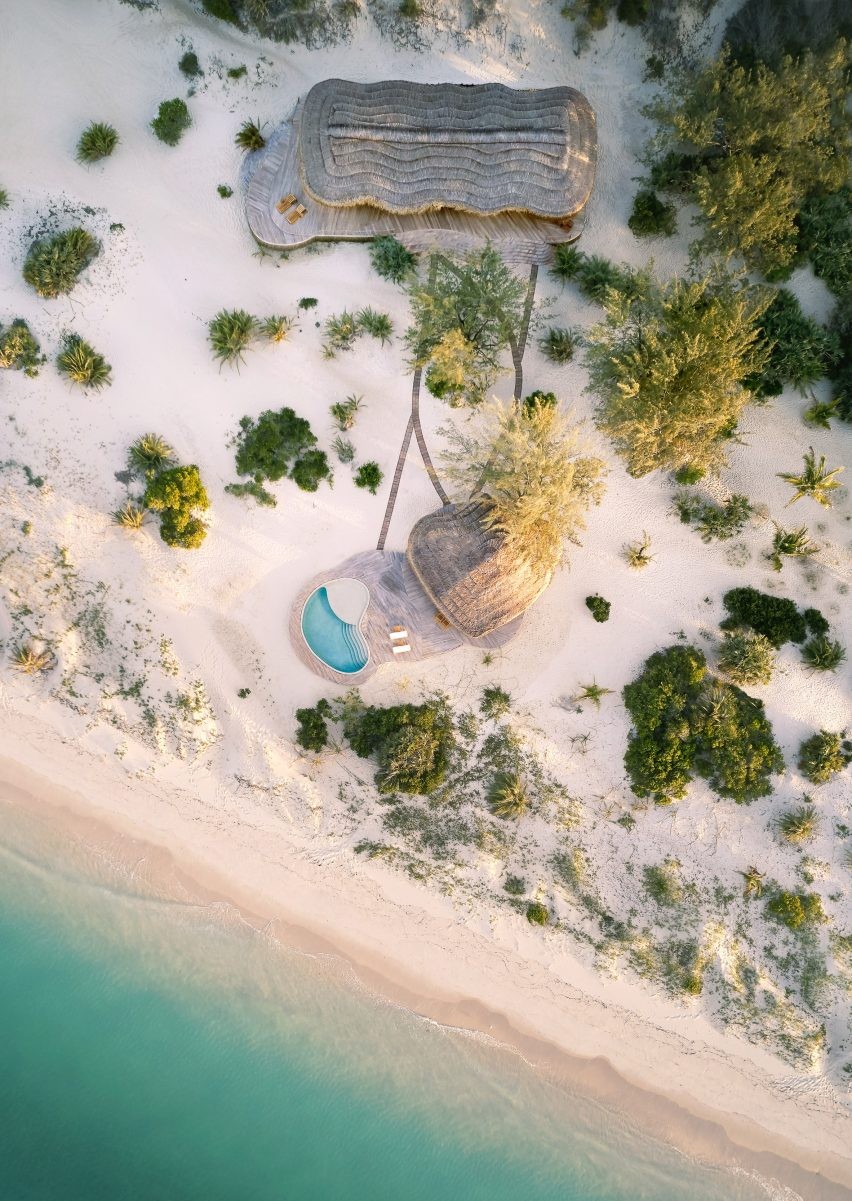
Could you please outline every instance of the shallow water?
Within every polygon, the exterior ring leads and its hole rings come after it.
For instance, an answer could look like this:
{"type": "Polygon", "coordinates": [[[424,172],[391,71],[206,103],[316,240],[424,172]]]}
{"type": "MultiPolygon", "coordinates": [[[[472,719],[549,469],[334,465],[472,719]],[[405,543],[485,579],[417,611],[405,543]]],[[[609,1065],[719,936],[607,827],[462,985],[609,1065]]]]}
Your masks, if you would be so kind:
{"type": "Polygon", "coordinates": [[[545,1080],[517,1055],[480,1039],[453,1032],[376,999],[357,987],[339,961],[286,950],[268,933],[253,929],[230,907],[165,896],[128,857],[61,834],[44,819],[0,803],[0,1196],[16,1201],[231,1201],[438,1201],[556,1201],[755,1201],[769,1194],[757,1180],[699,1166],[637,1133],[624,1119],[545,1080]]]}

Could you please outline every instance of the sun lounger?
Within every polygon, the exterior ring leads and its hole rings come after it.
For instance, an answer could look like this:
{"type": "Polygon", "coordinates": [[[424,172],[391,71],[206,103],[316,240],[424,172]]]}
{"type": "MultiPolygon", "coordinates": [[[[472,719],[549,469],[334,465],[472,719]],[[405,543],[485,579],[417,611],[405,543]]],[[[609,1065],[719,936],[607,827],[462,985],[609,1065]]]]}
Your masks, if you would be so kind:
{"type": "Polygon", "coordinates": [[[281,199],[276,206],[278,212],[284,214],[296,201],[296,195],[291,193],[281,198],[281,199]]]}
{"type": "Polygon", "coordinates": [[[390,637],[392,641],[406,640],[408,637],[408,632],[404,629],[400,628],[398,629],[393,629],[390,633],[390,637]]]}
{"type": "Polygon", "coordinates": [[[395,655],[410,652],[412,647],[407,643],[395,643],[392,648],[395,655]]]}
{"type": "Polygon", "coordinates": [[[286,218],[288,223],[292,224],[298,221],[306,214],[307,210],[305,206],[301,204],[297,204],[295,208],[286,218]]]}

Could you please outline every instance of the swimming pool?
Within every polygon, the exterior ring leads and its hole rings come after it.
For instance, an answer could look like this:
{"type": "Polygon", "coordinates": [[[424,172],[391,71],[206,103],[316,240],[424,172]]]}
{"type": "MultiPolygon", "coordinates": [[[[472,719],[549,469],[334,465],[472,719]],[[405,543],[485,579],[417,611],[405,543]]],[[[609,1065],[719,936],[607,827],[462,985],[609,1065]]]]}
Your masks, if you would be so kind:
{"type": "Polygon", "coordinates": [[[341,578],[316,588],[307,599],[302,610],[301,623],[302,634],[309,649],[322,662],[334,670],[343,674],[354,674],[366,667],[370,657],[369,648],[359,626],[369,604],[369,590],[363,582],[352,578],[341,578]]]}

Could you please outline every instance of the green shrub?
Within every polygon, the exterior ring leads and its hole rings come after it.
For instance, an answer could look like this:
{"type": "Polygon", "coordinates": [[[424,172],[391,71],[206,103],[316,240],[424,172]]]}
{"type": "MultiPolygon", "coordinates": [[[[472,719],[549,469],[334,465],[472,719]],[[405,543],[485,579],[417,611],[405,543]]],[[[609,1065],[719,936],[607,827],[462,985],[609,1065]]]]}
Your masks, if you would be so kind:
{"type": "Polygon", "coordinates": [[[828,374],[832,384],[832,395],[838,417],[847,422],[852,422],[852,297],[847,295],[834,309],[829,324],[829,331],[839,352],[829,370],[828,374]]]}
{"type": "Polygon", "coordinates": [[[605,622],[609,619],[611,608],[611,602],[597,594],[585,597],[585,604],[590,611],[595,621],[601,623],[605,622]]]}
{"type": "Polygon", "coordinates": [[[332,471],[325,451],[313,449],[303,452],[294,464],[289,477],[302,491],[313,492],[317,491],[321,482],[325,481],[332,482],[332,471]]]}
{"type": "MultiPolygon", "coordinates": [[[[308,421],[300,417],[288,406],[278,411],[266,410],[255,420],[247,416],[241,419],[237,437],[236,468],[240,475],[251,476],[254,484],[261,485],[266,481],[276,482],[288,476],[304,491],[316,491],[323,479],[331,481],[331,470],[325,452],[314,449],[317,441],[308,421]]],[[[264,489],[261,496],[247,484],[242,486],[230,486],[229,491],[236,495],[251,494],[263,504],[275,505],[274,497],[264,489]]]]}
{"type": "Polygon", "coordinates": [[[723,629],[732,629],[738,626],[746,626],[765,636],[774,647],[778,648],[787,642],[802,643],[806,636],[806,622],[793,601],[763,593],[750,587],[742,587],[729,590],[722,599],[729,616],[722,624],[723,629]]]}
{"type": "Polygon", "coordinates": [[[247,67],[244,63],[236,67],[227,68],[227,74],[228,78],[236,80],[245,77],[247,74],[247,67]]]}
{"type": "Polygon", "coordinates": [[[198,547],[206,537],[207,527],[192,511],[198,509],[205,510],[209,508],[209,500],[196,465],[167,468],[148,481],[143,500],[144,506],[160,515],[160,533],[162,540],[172,547],[189,548],[198,547]]]}
{"type": "Polygon", "coordinates": [[[834,397],[829,401],[821,401],[813,400],[803,413],[803,419],[806,424],[827,430],[831,430],[831,419],[840,416],[838,399],[834,397]]]}
{"type": "Polygon", "coordinates": [[[719,654],[719,669],[736,685],[769,683],[775,666],[775,651],[771,642],[763,635],[749,629],[726,632],[719,654]]]}
{"type": "Polygon", "coordinates": [[[804,610],[802,615],[807,628],[810,633],[819,635],[828,633],[830,627],[828,621],[820,611],[812,607],[804,610]]]}
{"type": "Polygon", "coordinates": [[[642,569],[650,564],[655,556],[649,553],[651,545],[650,535],[644,531],[642,539],[623,545],[623,552],[625,560],[632,569],[642,569]]]}
{"type": "Polygon", "coordinates": [[[549,909],[542,902],[533,901],[528,904],[526,912],[526,916],[529,923],[544,926],[549,925],[550,915],[549,909]]]}
{"type": "Polygon", "coordinates": [[[649,14],[651,0],[618,0],[616,15],[619,20],[631,26],[639,25],[646,20],[649,14]]]}
{"type": "Polygon", "coordinates": [[[370,461],[359,466],[354,477],[354,482],[357,488],[366,488],[371,494],[375,495],[384,478],[384,474],[378,464],[374,461],[370,461]]]}
{"type": "Polygon", "coordinates": [[[40,344],[30,330],[26,321],[16,317],[7,328],[0,328],[0,368],[16,370],[23,370],[24,374],[31,378],[37,376],[39,368],[47,359],[40,352],[40,344]]]}
{"type": "Polygon", "coordinates": [[[327,721],[332,712],[330,703],[325,698],[321,698],[314,707],[297,708],[295,716],[298,724],[296,735],[296,743],[304,749],[319,753],[329,744],[329,735],[327,721]]]}
{"type": "Polygon", "coordinates": [[[174,98],[160,103],[157,115],[151,122],[151,127],[157,138],[164,143],[170,146],[177,146],[184,132],[192,125],[192,119],[185,101],[180,98],[174,98]]]}
{"type": "Polygon", "coordinates": [[[488,685],[482,691],[480,702],[480,711],[485,720],[497,721],[511,711],[512,703],[512,697],[507,691],[498,685],[488,685]]]}
{"type": "Polygon", "coordinates": [[[311,297],[301,297],[297,303],[297,307],[301,310],[306,311],[314,308],[317,306],[318,302],[317,298],[311,297]]]}
{"type": "Polygon", "coordinates": [[[239,498],[250,497],[263,507],[271,508],[276,507],[277,503],[275,496],[263,486],[261,482],[253,480],[242,483],[232,483],[225,485],[224,492],[239,498]]]}
{"type": "Polygon", "coordinates": [[[628,226],[636,237],[673,236],[677,230],[676,210],[674,204],[662,201],[652,189],[642,189],[635,195],[632,211],[628,221],[628,226]]]}
{"type": "Polygon", "coordinates": [[[330,407],[330,412],[338,429],[342,431],[348,430],[354,425],[356,416],[363,406],[363,397],[351,393],[345,401],[333,403],[330,407]]]}
{"type": "Polygon", "coordinates": [[[243,361],[244,354],[258,330],[258,323],[256,318],[244,310],[220,310],[208,324],[208,338],[216,358],[222,363],[229,363],[236,366],[243,361]]]}
{"type": "Polygon", "coordinates": [[[834,671],[846,660],[846,651],[840,642],[832,640],[824,634],[819,634],[808,640],[802,649],[802,657],[805,662],[812,670],[823,671],[834,671]]]}
{"type": "Polygon", "coordinates": [[[564,365],[572,360],[576,351],[581,342],[581,335],[579,330],[559,327],[550,327],[539,340],[538,344],[540,349],[546,358],[559,365],[564,365]]]}
{"type": "Polygon", "coordinates": [[[393,332],[393,322],[387,313],[378,312],[370,307],[365,307],[357,312],[356,319],[358,331],[366,333],[379,340],[383,345],[391,339],[393,332]]]}
{"type": "Polygon", "coordinates": [[[814,193],[806,199],[798,216],[800,247],[811,261],[815,272],[836,296],[849,298],[852,293],[852,188],[845,186],[833,194],[814,193]]]}
{"type": "Polygon", "coordinates": [[[602,304],[610,294],[632,298],[641,285],[637,282],[639,277],[629,267],[620,267],[601,256],[587,255],[568,244],[558,244],[554,252],[554,262],[550,274],[563,282],[570,280],[576,283],[581,293],[587,299],[602,304]]]}
{"type": "Polygon", "coordinates": [[[681,903],[684,897],[683,888],[680,876],[680,863],[674,859],[668,859],[659,865],[648,865],[643,870],[644,885],[648,896],[661,906],[675,906],[681,903]]]}
{"type": "Polygon", "coordinates": [[[546,408],[555,408],[558,403],[555,393],[537,389],[532,392],[523,398],[522,407],[523,411],[527,413],[531,412],[535,407],[546,408]]]}
{"type": "Polygon", "coordinates": [[[682,522],[691,525],[693,529],[701,535],[702,541],[708,543],[714,540],[728,540],[740,534],[748,522],[753,512],[753,507],[745,495],[734,494],[722,505],[687,492],[679,492],[675,498],[675,507],[682,522]]]}
{"type": "Polygon", "coordinates": [[[706,474],[702,468],[692,465],[684,465],[674,472],[674,478],[677,483],[684,486],[691,486],[697,484],[706,474]]]}
{"type": "Polygon", "coordinates": [[[243,123],[235,136],[235,143],[237,147],[247,152],[257,151],[265,147],[266,141],[262,131],[262,125],[259,120],[248,119],[243,123]]]}
{"type": "Polygon", "coordinates": [[[126,529],[133,531],[141,529],[147,516],[147,510],[128,498],[120,508],[113,513],[113,519],[115,523],[126,529]]]}
{"type": "Polygon", "coordinates": [[[768,556],[773,567],[777,572],[782,569],[784,557],[792,557],[805,558],[818,552],[818,547],[812,543],[805,526],[792,530],[786,530],[776,524],[773,540],[772,550],[768,556]]]}
{"type": "Polygon", "coordinates": [[[852,760],[852,742],[844,738],[843,734],[822,730],[800,743],[798,759],[798,767],[807,780],[815,784],[826,783],[835,775],[843,771],[852,760]]]}
{"type": "Polygon", "coordinates": [[[669,151],[651,164],[649,175],[650,181],[653,187],[687,198],[694,188],[696,175],[700,167],[701,161],[700,156],[681,153],[674,151],[669,151]]]}
{"type": "Polygon", "coordinates": [[[516,772],[498,772],[491,784],[488,794],[488,805],[492,814],[505,820],[518,820],[525,814],[529,805],[529,797],[527,787],[521,776],[516,772]]]}
{"type": "Polygon", "coordinates": [[[522,896],[526,891],[526,883],[524,879],[520,877],[512,875],[507,875],[503,885],[504,891],[513,896],[522,896]]]}
{"type": "Polygon", "coordinates": [[[354,460],[355,452],[354,446],[350,440],[344,439],[339,435],[335,437],[331,447],[335,452],[340,462],[344,464],[350,463],[354,460]]]}
{"type": "Polygon", "coordinates": [[[391,236],[385,236],[374,239],[370,247],[370,259],[373,269],[382,277],[398,284],[403,283],[415,270],[417,261],[415,255],[405,248],[401,243],[391,236]]]}
{"type": "Polygon", "coordinates": [[[0,210],[8,208],[10,203],[8,191],[4,188],[0,187],[0,210]]]}
{"type": "Polygon", "coordinates": [[[203,73],[196,53],[192,50],[188,50],[182,55],[178,65],[181,72],[189,78],[195,77],[203,73]]]}
{"type": "Polygon", "coordinates": [[[268,340],[277,343],[286,341],[295,323],[293,319],[284,315],[274,315],[261,320],[258,327],[260,334],[268,340]]]}
{"type": "Polygon", "coordinates": [[[358,708],[344,715],[344,733],[353,750],[362,758],[377,756],[379,766],[374,779],[380,793],[395,793],[428,794],[436,789],[445,779],[454,745],[451,710],[441,698],[434,698],[420,705],[407,704],[384,708],[374,706],[358,708]]]}
{"type": "Polygon", "coordinates": [[[827,468],[825,455],[821,455],[817,463],[814,447],[810,447],[803,457],[803,470],[799,473],[776,473],[779,477],[794,488],[794,494],[788,504],[792,504],[804,497],[809,497],[825,508],[831,508],[833,500],[833,493],[841,486],[837,476],[845,469],[841,466],[831,470],[827,468]]]}
{"type": "Polygon", "coordinates": [[[771,724],[765,715],[764,704],[732,685],[715,682],[710,684],[703,697],[701,717],[693,723],[698,733],[694,766],[719,796],[728,797],[741,805],[772,794],[771,776],[783,772],[785,766],[783,756],[774,739],[771,724]]]}
{"type": "Polygon", "coordinates": [[[56,361],[58,372],[76,383],[97,390],[111,383],[111,366],[100,353],[77,334],[69,334],[64,337],[61,349],[56,361]]]}
{"type": "Polygon", "coordinates": [[[786,289],[779,289],[758,321],[761,342],[768,352],[768,358],[760,371],[746,378],[743,385],[760,398],[780,395],[786,385],[790,384],[802,391],[826,375],[838,351],[835,341],[826,329],[804,314],[796,296],[786,289]]]}
{"type": "Polygon", "coordinates": [[[813,838],[818,826],[818,814],[813,805],[807,803],[787,810],[778,817],[776,824],[781,835],[786,841],[795,845],[806,842],[813,838]]]}
{"type": "Polygon", "coordinates": [[[766,912],[772,918],[792,930],[797,930],[801,927],[820,924],[826,920],[820,898],[816,894],[796,893],[781,890],[770,897],[766,903],[766,912]]]}
{"type": "Polygon", "coordinates": [[[86,229],[75,227],[68,230],[34,242],[29,249],[23,267],[23,278],[41,297],[52,298],[68,293],[73,289],[80,275],[100,251],[100,244],[86,229]]]}
{"type": "Polygon", "coordinates": [[[143,435],[128,449],[128,466],[130,471],[147,479],[151,478],[175,464],[174,450],[159,434],[148,433],[143,435]]]}
{"type": "Polygon", "coordinates": [[[118,144],[120,138],[115,128],[107,123],[97,122],[92,122],[83,132],[78,140],[76,158],[83,163],[93,163],[111,155],[118,144]]]}
{"type": "Polygon", "coordinates": [[[229,185],[223,184],[219,184],[216,189],[220,197],[224,199],[230,198],[233,194],[233,190],[229,185]]]}
{"type": "Polygon", "coordinates": [[[240,23],[238,13],[232,0],[202,0],[202,6],[208,14],[227,23],[239,26],[240,23]]]}
{"type": "Polygon", "coordinates": [[[345,351],[351,349],[360,332],[355,315],[346,310],[341,313],[330,316],[324,324],[324,336],[323,353],[325,358],[333,358],[338,351],[345,351]]]}

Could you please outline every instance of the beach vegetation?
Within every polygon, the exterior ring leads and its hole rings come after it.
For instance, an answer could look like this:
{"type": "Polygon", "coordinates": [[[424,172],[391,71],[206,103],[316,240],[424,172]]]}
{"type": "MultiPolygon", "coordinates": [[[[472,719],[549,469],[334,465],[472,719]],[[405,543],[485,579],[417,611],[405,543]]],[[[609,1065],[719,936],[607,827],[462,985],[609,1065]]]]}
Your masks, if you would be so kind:
{"type": "Polygon", "coordinates": [[[290,473],[290,477],[302,491],[313,492],[318,490],[320,483],[326,481],[331,485],[333,481],[333,473],[325,451],[315,449],[311,449],[303,452],[295,462],[290,473]]]}
{"type": "Polygon", "coordinates": [[[251,497],[262,507],[274,508],[278,504],[275,496],[258,481],[253,479],[243,482],[225,484],[224,491],[230,495],[240,498],[251,497]]]}
{"type": "Polygon", "coordinates": [[[185,132],[192,124],[192,119],[185,101],[181,98],[174,98],[160,103],[157,115],[151,122],[151,128],[158,139],[165,144],[172,147],[177,145],[185,132]]]}
{"type": "Polygon", "coordinates": [[[381,277],[401,285],[415,272],[417,263],[416,256],[392,236],[384,236],[372,240],[369,253],[372,267],[381,277]]]}
{"type": "Polygon", "coordinates": [[[558,403],[556,394],[550,391],[544,391],[540,389],[536,389],[523,398],[522,403],[522,410],[528,415],[534,408],[539,407],[551,408],[556,407],[558,403]]]}
{"type": "Polygon", "coordinates": [[[679,491],[675,497],[675,507],[682,523],[690,525],[699,534],[704,542],[708,543],[714,540],[729,540],[742,532],[754,511],[748,497],[740,494],[733,494],[721,505],[693,492],[679,491]]]}
{"type": "Polygon", "coordinates": [[[743,887],[743,895],[744,899],[760,898],[763,892],[765,873],[761,872],[757,867],[752,865],[747,868],[746,871],[738,873],[742,876],[744,882],[743,887]]]}
{"type": "Polygon", "coordinates": [[[529,806],[529,795],[526,783],[518,772],[500,772],[494,778],[488,792],[488,805],[492,814],[505,820],[519,820],[526,812],[529,806]]]}
{"type": "Polygon", "coordinates": [[[797,262],[799,234],[797,219],[808,195],[835,193],[846,183],[850,126],[845,114],[847,49],[843,42],[819,55],[807,50],[795,58],[783,58],[774,69],[761,62],[747,68],[735,62],[728,48],[704,67],[670,72],[665,96],[648,106],[645,113],[657,121],[658,132],[651,149],[652,160],[678,146],[676,154],[690,164],[681,185],[698,208],[702,250],[740,256],[747,267],[771,278],[784,277],[797,262]]]}
{"type": "Polygon", "coordinates": [[[820,455],[818,463],[813,446],[803,455],[803,470],[799,473],[777,473],[779,477],[794,488],[794,494],[788,504],[792,504],[804,497],[809,497],[825,508],[831,508],[833,500],[833,493],[841,486],[837,476],[845,469],[841,466],[830,470],[826,464],[826,456],[820,455]]]}
{"type": "Polygon", "coordinates": [[[132,499],[127,499],[113,514],[113,521],[124,529],[134,531],[141,529],[148,515],[147,510],[132,499]]]}
{"type": "Polygon", "coordinates": [[[785,764],[781,750],[775,741],[771,724],[765,714],[764,703],[750,696],[734,685],[710,680],[702,696],[700,714],[692,715],[691,722],[698,735],[694,764],[697,772],[706,778],[712,790],[722,797],[732,798],[737,804],[746,804],[772,793],[771,777],[784,771],[785,764]]]}
{"type": "Polygon", "coordinates": [[[775,529],[771,551],[768,557],[773,567],[777,572],[782,569],[784,558],[806,558],[817,553],[819,548],[814,544],[810,537],[806,525],[792,530],[787,530],[775,523],[775,529]]]}
{"type": "Polygon", "coordinates": [[[188,49],[184,53],[179,61],[178,65],[181,72],[189,78],[194,78],[203,73],[197,55],[192,49],[188,49]]]}
{"type": "Polygon", "coordinates": [[[332,315],[325,321],[323,329],[324,334],[323,353],[325,358],[333,358],[337,352],[349,350],[353,347],[360,331],[355,315],[345,309],[342,313],[332,315]]]}
{"type": "Polygon", "coordinates": [[[30,675],[36,675],[50,670],[55,664],[56,660],[52,651],[47,647],[28,641],[19,644],[12,649],[11,656],[11,662],[15,669],[23,674],[30,675]]]}
{"type": "Polygon", "coordinates": [[[9,194],[7,189],[0,187],[0,210],[3,210],[9,207],[10,203],[9,194]]]}
{"type": "Polygon", "coordinates": [[[628,226],[635,236],[642,238],[663,236],[668,238],[677,232],[677,221],[675,204],[661,200],[655,191],[649,188],[642,188],[635,196],[631,213],[628,219],[628,226]]]}
{"type": "Polygon", "coordinates": [[[768,916],[791,930],[796,931],[802,928],[823,923],[827,920],[819,895],[811,893],[799,893],[783,890],[776,890],[767,901],[765,907],[768,916]]]}
{"type": "Polygon", "coordinates": [[[665,907],[677,906],[684,901],[684,891],[681,876],[681,865],[676,859],[668,858],[660,864],[654,865],[647,865],[643,870],[643,880],[646,894],[659,905],[665,907]]]}
{"type": "Polygon", "coordinates": [[[488,721],[498,721],[511,711],[513,699],[510,693],[498,685],[489,685],[482,689],[480,700],[479,711],[484,719],[488,721]]]}
{"type": "Polygon", "coordinates": [[[295,714],[297,723],[296,741],[299,746],[306,750],[319,753],[329,745],[329,737],[328,720],[332,715],[332,707],[327,699],[321,698],[314,707],[306,707],[297,709],[295,714]]]}
{"type": "Polygon", "coordinates": [[[802,658],[809,668],[814,671],[835,671],[846,659],[846,650],[839,641],[830,639],[826,634],[817,634],[810,638],[802,648],[802,658]]]}
{"type": "Polygon", "coordinates": [[[99,390],[103,387],[111,384],[111,367],[104,357],[78,334],[67,334],[63,339],[60,351],[56,359],[57,370],[71,381],[84,387],[99,390]]]}
{"type": "Polygon", "coordinates": [[[74,227],[67,230],[35,241],[30,247],[23,266],[23,278],[41,297],[52,298],[68,293],[73,289],[81,274],[100,251],[100,243],[83,227],[74,227]]]}
{"type": "Polygon", "coordinates": [[[455,426],[447,431],[448,448],[444,457],[447,476],[467,498],[475,493],[485,507],[484,526],[503,535],[507,548],[535,570],[554,570],[562,560],[566,541],[576,543],[585,524],[585,511],[603,497],[605,467],[601,460],[587,453],[587,445],[571,415],[549,406],[536,406],[527,413],[496,401],[481,407],[474,418],[461,427],[455,426]]]}
{"type": "Polygon", "coordinates": [[[245,352],[258,332],[258,322],[256,318],[244,310],[221,310],[208,322],[208,338],[215,356],[220,362],[237,366],[243,361],[245,352]]]}
{"type": "Polygon", "coordinates": [[[23,371],[28,377],[33,378],[38,375],[38,370],[46,360],[46,356],[41,354],[39,341],[31,331],[26,321],[21,318],[16,318],[6,327],[0,327],[0,368],[23,371]]]}
{"type": "Polygon", "coordinates": [[[800,743],[797,764],[799,769],[804,777],[813,784],[827,783],[834,776],[843,771],[852,760],[852,742],[841,733],[821,730],[800,743]]]}
{"type": "Polygon", "coordinates": [[[208,526],[196,515],[196,510],[207,510],[210,506],[208,495],[202,483],[198,467],[194,465],[168,467],[148,481],[142,502],[145,507],[160,515],[160,536],[167,545],[184,549],[197,548],[205,540],[208,526]]]}
{"type": "Polygon", "coordinates": [[[503,886],[504,891],[511,896],[517,897],[523,896],[527,889],[526,881],[521,877],[514,875],[507,875],[504,881],[503,886]]]}
{"type": "Polygon", "coordinates": [[[379,312],[368,306],[359,310],[355,318],[359,332],[366,333],[380,341],[382,346],[391,339],[393,332],[393,322],[388,314],[379,312]]]}
{"type": "Polygon", "coordinates": [[[266,146],[266,139],[262,131],[263,127],[259,120],[246,119],[240,127],[235,137],[235,143],[238,148],[246,152],[258,151],[266,146]]]}
{"type": "Polygon", "coordinates": [[[120,141],[116,128],[106,123],[100,122],[92,122],[81,134],[77,144],[76,158],[82,163],[91,164],[111,155],[120,141]]]}
{"type": "Polygon", "coordinates": [[[378,763],[375,782],[380,793],[395,793],[428,794],[440,786],[446,777],[455,743],[451,710],[443,697],[435,696],[418,705],[408,704],[386,707],[350,704],[343,713],[344,734],[351,748],[362,758],[375,757],[378,763]]]}
{"type": "Polygon", "coordinates": [[[244,64],[240,64],[240,65],[228,68],[226,73],[228,78],[236,80],[244,77],[247,75],[248,67],[244,64]]]}
{"type": "Polygon", "coordinates": [[[295,324],[294,318],[282,315],[274,315],[263,319],[258,324],[258,328],[261,335],[268,340],[274,343],[280,343],[287,340],[295,324]]]}
{"type": "Polygon", "coordinates": [[[318,303],[318,299],[314,297],[303,297],[298,300],[297,305],[298,309],[304,311],[310,310],[316,307],[318,303]]]}
{"type": "Polygon", "coordinates": [[[692,486],[698,483],[706,474],[704,469],[693,465],[685,465],[673,473],[674,481],[683,486],[692,486]]]}
{"type": "Polygon", "coordinates": [[[475,347],[465,337],[459,329],[446,333],[433,349],[432,358],[425,375],[426,387],[432,395],[439,399],[445,399],[453,407],[464,405],[475,406],[482,402],[491,378],[490,373],[478,367],[475,347]]]}
{"type": "Polygon", "coordinates": [[[776,826],[784,840],[792,844],[796,845],[809,841],[815,836],[818,826],[818,814],[813,805],[805,803],[786,810],[777,818],[776,826]]]}
{"type": "Polygon", "coordinates": [[[586,333],[590,389],[598,398],[596,423],[610,437],[632,476],[640,477],[658,468],[676,471],[686,466],[710,472],[724,464],[726,445],[735,435],[743,410],[753,397],[742,382],[762,368],[768,350],[760,345],[756,323],[766,302],[752,289],[742,286],[715,270],[701,279],[658,282],[647,272],[641,274],[641,294],[631,300],[609,289],[605,295],[606,319],[586,333]]]}
{"type": "Polygon", "coordinates": [[[550,912],[548,907],[540,901],[531,901],[527,906],[526,913],[527,921],[531,924],[545,926],[549,924],[550,918],[550,912]]]}
{"type": "Polygon", "coordinates": [[[621,300],[628,303],[648,291],[650,276],[645,272],[638,272],[627,266],[619,266],[602,256],[585,254],[572,244],[561,243],[554,248],[554,260],[549,273],[561,283],[573,282],[585,299],[600,304],[621,300]]]}
{"type": "Polygon", "coordinates": [[[354,475],[354,482],[356,487],[368,490],[374,496],[383,481],[384,474],[379,465],[374,460],[359,465],[354,475]]]}
{"type": "Polygon", "coordinates": [[[250,476],[255,483],[276,482],[287,477],[292,478],[304,490],[315,491],[322,479],[330,479],[331,472],[324,452],[315,450],[317,440],[307,420],[298,416],[291,408],[285,407],[278,411],[266,410],[255,419],[246,416],[241,419],[236,440],[236,468],[239,475],[250,476]]]}
{"type": "Polygon", "coordinates": [[[611,603],[600,595],[594,594],[585,598],[585,605],[590,611],[594,620],[600,623],[606,622],[609,618],[611,609],[611,603]]]}
{"type": "Polygon", "coordinates": [[[769,303],[758,320],[759,340],[767,353],[762,368],[744,380],[744,386],[760,399],[780,395],[786,385],[792,385],[802,392],[810,385],[826,376],[838,352],[837,342],[828,330],[803,312],[798,298],[790,291],[782,288],[775,291],[769,303]]]}
{"type": "Polygon", "coordinates": [[[815,427],[827,430],[831,430],[831,421],[840,416],[839,398],[834,397],[830,400],[824,401],[813,399],[811,403],[803,412],[802,416],[805,423],[815,427]]]}
{"type": "Polygon", "coordinates": [[[351,393],[344,401],[335,403],[330,406],[330,412],[337,429],[344,432],[352,428],[355,422],[357,413],[364,407],[364,397],[351,393]]]}
{"type": "Polygon", "coordinates": [[[778,648],[787,642],[802,643],[805,639],[808,627],[805,619],[793,601],[761,592],[751,587],[740,587],[727,591],[723,598],[723,604],[729,616],[722,622],[722,629],[735,629],[739,627],[747,627],[766,637],[773,647],[778,648]]]}
{"type": "Polygon", "coordinates": [[[624,545],[622,550],[625,560],[630,567],[636,569],[642,569],[648,566],[653,560],[655,556],[650,553],[651,539],[647,532],[643,532],[642,538],[624,545]]]}
{"type": "Polygon", "coordinates": [[[238,11],[233,0],[201,0],[205,12],[217,19],[232,25],[239,27],[240,23],[238,11]]]}
{"type": "Polygon", "coordinates": [[[344,464],[350,463],[354,460],[355,454],[355,448],[352,442],[348,439],[343,438],[341,435],[337,435],[332,443],[332,447],[339,461],[344,464]]]}
{"type": "Polygon", "coordinates": [[[549,327],[538,341],[539,348],[544,356],[550,361],[558,365],[565,365],[572,360],[578,347],[582,344],[582,337],[579,329],[560,327],[549,327]]]}
{"type": "Polygon", "coordinates": [[[580,685],[580,689],[573,699],[578,704],[584,701],[588,701],[594,704],[596,708],[600,708],[601,701],[604,697],[613,693],[613,690],[603,686],[598,685],[594,681],[590,684],[580,685]]]}
{"type": "Polygon", "coordinates": [[[153,433],[146,433],[136,440],[128,450],[128,467],[133,473],[148,479],[152,478],[175,464],[175,454],[170,444],[160,435],[153,433]]]}
{"type": "Polygon", "coordinates": [[[812,634],[827,634],[830,628],[829,622],[819,610],[810,606],[804,610],[802,614],[807,630],[812,634]]]}
{"type": "Polygon", "coordinates": [[[797,218],[800,250],[810,259],[815,273],[839,300],[844,299],[848,302],[852,294],[852,188],[846,185],[834,193],[813,192],[807,197],[797,218]]]}
{"type": "Polygon", "coordinates": [[[218,184],[216,190],[221,199],[227,199],[233,196],[233,190],[228,184],[218,184]]]}
{"type": "Polygon", "coordinates": [[[772,643],[762,634],[746,628],[726,632],[719,653],[719,670],[735,685],[766,684],[770,682],[775,665],[776,653],[772,643]]]}

